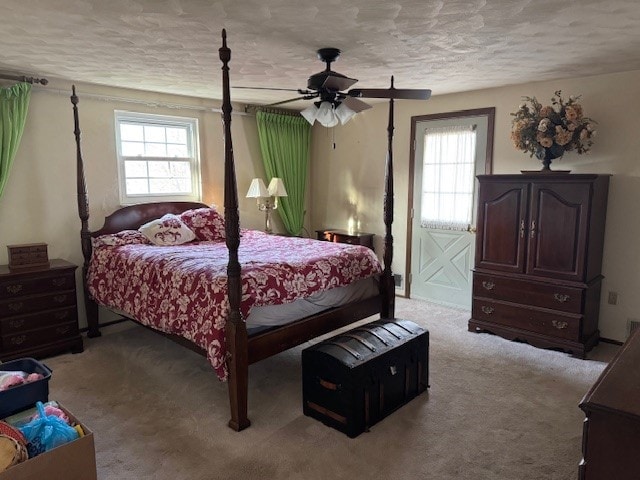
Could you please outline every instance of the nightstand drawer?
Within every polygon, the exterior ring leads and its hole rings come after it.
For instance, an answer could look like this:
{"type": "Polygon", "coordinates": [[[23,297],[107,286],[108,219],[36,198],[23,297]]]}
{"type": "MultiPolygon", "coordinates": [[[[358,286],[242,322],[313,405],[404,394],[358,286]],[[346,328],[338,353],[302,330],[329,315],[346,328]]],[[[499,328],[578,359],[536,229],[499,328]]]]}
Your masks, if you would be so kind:
{"type": "Polygon", "coordinates": [[[28,313],[51,309],[55,309],[68,306],[72,306],[76,304],[76,294],[75,290],[68,290],[45,295],[36,295],[0,301],[0,318],[23,315],[28,313]]]}
{"type": "Polygon", "coordinates": [[[17,350],[21,350],[45,344],[54,342],[61,339],[70,338],[78,335],[78,329],[77,322],[70,322],[63,324],[6,335],[2,335],[0,338],[2,350],[6,353],[17,350]]]}
{"type": "Polygon", "coordinates": [[[59,291],[70,290],[75,288],[75,276],[72,269],[67,273],[62,275],[59,273],[55,275],[43,276],[36,278],[25,278],[21,280],[7,280],[0,282],[0,299],[20,297],[37,293],[59,291]]]}
{"type": "Polygon", "coordinates": [[[524,304],[578,314],[582,312],[582,307],[584,291],[583,289],[564,286],[497,276],[478,273],[473,274],[473,296],[482,297],[524,304]]]}
{"type": "Polygon", "coordinates": [[[21,332],[38,328],[51,326],[72,321],[77,321],[77,310],[75,305],[65,308],[53,310],[49,310],[26,315],[17,316],[0,319],[0,335],[12,334],[17,332],[21,332]]]}
{"type": "MultiPolygon", "coordinates": [[[[32,264],[28,267],[11,269],[8,265],[0,265],[0,360],[4,361],[27,356],[38,358],[70,350],[74,353],[83,352],[83,341],[78,328],[77,299],[75,273],[77,266],[63,259],[55,258],[48,261],[46,265],[37,266],[32,264]]],[[[12,252],[18,255],[25,252],[18,251],[12,252]]]]}
{"type": "Polygon", "coordinates": [[[580,341],[580,324],[583,316],[564,314],[545,309],[539,309],[481,298],[474,298],[472,308],[472,318],[496,324],[528,331],[576,341],[580,341]]]}

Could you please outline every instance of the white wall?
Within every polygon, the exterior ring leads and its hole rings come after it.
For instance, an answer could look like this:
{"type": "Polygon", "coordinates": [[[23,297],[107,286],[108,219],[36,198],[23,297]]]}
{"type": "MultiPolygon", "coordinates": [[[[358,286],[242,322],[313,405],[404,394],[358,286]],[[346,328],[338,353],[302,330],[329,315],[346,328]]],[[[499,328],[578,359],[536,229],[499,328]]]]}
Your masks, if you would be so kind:
{"type": "MultiPolygon", "coordinates": [[[[552,168],[570,169],[577,173],[612,173],[611,180],[603,268],[603,301],[608,291],[618,291],[618,305],[602,304],[600,327],[603,337],[621,340],[625,339],[627,318],[640,318],[640,248],[636,240],[640,234],[640,223],[636,212],[640,210],[640,138],[636,114],[640,109],[640,71],[537,83],[434,97],[426,102],[397,101],[394,143],[395,184],[394,272],[404,274],[407,218],[407,191],[411,116],[496,106],[494,173],[517,173],[522,169],[538,169],[539,162],[515,150],[509,139],[511,116],[525,95],[532,95],[545,102],[560,88],[568,95],[582,94],[585,113],[599,122],[597,139],[590,155],[569,154],[552,164],[552,168]]],[[[53,81],[48,87],[34,87],[26,127],[4,195],[0,200],[0,263],[7,263],[6,244],[47,242],[50,258],[63,258],[82,265],[76,199],[75,148],[69,83],[53,81]]],[[[313,131],[307,228],[345,228],[356,204],[361,230],[376,233],[376,250],[381,254],[383,180],[387,141],[387,103],[381,103],[353,118],[347,125],[330,129],[315,126],[313,131]]],[[[90,98],[89,93],[131,99],[216,108],[219,103],[201,99],[110,88],[93,85],[78,85],[83,148],[90,203],[90,228],[99,228],[105,215],[118,208],[117,178],[113,111],[117,109],[199,118],[202,160],[203,202],[223,204],[223,135],[220,114],[189,109],[166,108],[90,98]]],[[[240,215],[243,227],[262,228],[264,219],[252,200],[243,198],[252,177],[264,176],[254,116],[233,115],[232,128],[240,201],[240,215]]],[[[283,231],[279,218],[275,215],[275,230],[283,231]]]]}
{"type": "MultiPolygon", "coordinates": [[[[542,82],[448,95],[436,96],[425,102],[397,101],[395,107],[394,161],[395,181],[394,261],[393,271],[404,275],[405,270],[410,130],[412,116],[488,107],[496,107],[494,151],[494,173],[518,173],[522,170],[533,170],[542,167],[538,160],[516,150],[510,143],[511,115],[522,102],[522,96],[536,96],[543,104],[548,103],[555,90],[561,89],[565,95],[581,95],[585,114],[598,122],[598,131],[594,147],[589,155],[568,154],[553,163],[552,168],[569,169],[576,173],[612,173],[609,197],[603,266],[604,279],[600,323],[601,336],[622,341],[626,336],[627,319],[640,319],[640,247],[637,241],[640,230],[640,221],[637,213],[640,208],[640,133],[640,121],[636,116],[640,108],[640,71],[615,74],[542,82]],[[606,302],[608,290],[618,292],[618,304],[609,306],[606,302]]],[[[381,235],[385,232],[382,217],[382,197],[387,138],[388,102],[355,116],[347,125],[330,130],[314,126],[311,173],[313,202],[311,212],[312,228],[346,228],[349,216],[353,209],[350,205],[355,198],[362,230],[377,233],[377,252],[381,253],[381,235]]],[[[402,88],[400,80],[396,86],[402,88]]]]}
{"type": "MultiPolygon", "coordinates": [[[[77,211],[76,180],[76,152],[73,131],[73,115],[70,100],[71,84],[53,81],[46,87],[33,87],[26,126],[4,194],[0,200],[0,265],[8,262],[6,245],[39,242],[47,242],[49,258],[63,258],[81,266],[83,259],[80,244],[80,223],[77,211]]],[[[220,102],[79,84],[77,89],[83,152],[90,207],[90,228],[94,230],[100,227],[105,217],[119,207],[114,121],[114,110],[122,110],[199,118],[203,189],[203,202],[223,207],[223,161],[224,151],[221,115],[209,110],[220,107],[220,102]],[[149,105],[95,98],[90,94],[147,101],[149,105]],[[154,107],[154,103],[176,104],[208,108],[209,111],[186,108],[154,107]]],[[[255,200],[244,197],[252,177],[265,175],[258,144],[255,116],[233,114],[232,119],[232,133],[237,175],[241,222],[243,227],[262,229],[265,215],[257,210],[255,200]]],[[[86,324],[81,296],[79,294],[81,325],[86,324]]],[[[276,214],[275,228],[282,228],[276,214]]],[[[242,108],[234,106],[234,113],[243,112],[242,108]]],[[[81,290],[80,275],[78,270],[78,289],[81,290]]]]}

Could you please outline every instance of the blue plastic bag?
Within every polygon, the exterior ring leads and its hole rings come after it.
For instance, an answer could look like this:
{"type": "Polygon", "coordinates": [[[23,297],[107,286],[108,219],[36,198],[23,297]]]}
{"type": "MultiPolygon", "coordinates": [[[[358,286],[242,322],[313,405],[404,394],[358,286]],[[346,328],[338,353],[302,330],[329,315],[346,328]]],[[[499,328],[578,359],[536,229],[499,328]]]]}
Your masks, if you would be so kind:
{"type": "Polygon", "coordinates": [[[39,415],[28,423],[19,428],[25,437],[28,443],[27,448],[30,458],[76,439],[79,437],[78,432],[59,417],[46,415],[42,402],[37,402],[36,405],[39,415]]]}

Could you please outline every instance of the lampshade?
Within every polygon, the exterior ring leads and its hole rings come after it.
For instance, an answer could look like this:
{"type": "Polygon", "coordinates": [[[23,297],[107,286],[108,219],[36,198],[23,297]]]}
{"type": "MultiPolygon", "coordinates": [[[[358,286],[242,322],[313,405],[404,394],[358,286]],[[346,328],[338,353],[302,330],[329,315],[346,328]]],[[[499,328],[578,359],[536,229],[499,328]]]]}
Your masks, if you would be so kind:
{"type": "Polygon", "coordinates": [[[350,108],[344,103],[340,103],[336,109],[335,107],[335,114],[339,121],[343,125],[349,121],[356,113],[355,111],[350,108]]]}
{"type": "Polygon", "coordinates": [[[338,124],[339,120],[336,116],[333,104],[327,101],[322,101],[317,110],[317,114],[316,119],[320,124],[326,127],[332,127],[338,124]]]}
{"type": "Polygon", "coordinates": [[[269,196],[280,197],[286,197],[287,193],[282,179],[277,177],[273,177],[270,182],[268,189],[269,196]]]}
{"type": "Polygon", "coordinates": [[[262,179],[260,178],[254,178],[251,183],[246,196],[248,198],[261,198],[261,197],[265,198],[270,196],[270,195],[262,179]]]}
{"type": "Polygon", "coordinates": [[[316,102],[309,107],[301,111],[300,113],[312,126],[316,120],[322,125],[326,127],[331,127],[336,126],[339,122],[343,125],[346,123],[357,113],[343,102],[335,102],[323,101],[321,102],[316,102]]]}
{"type": "Polygon", "coordinates": [[[312,104],[312,105],[305,109],[300,112],[301,115],[312,125],[314,124],[317,115],[318,109],[315,105],[316,104],[312,104]]]}

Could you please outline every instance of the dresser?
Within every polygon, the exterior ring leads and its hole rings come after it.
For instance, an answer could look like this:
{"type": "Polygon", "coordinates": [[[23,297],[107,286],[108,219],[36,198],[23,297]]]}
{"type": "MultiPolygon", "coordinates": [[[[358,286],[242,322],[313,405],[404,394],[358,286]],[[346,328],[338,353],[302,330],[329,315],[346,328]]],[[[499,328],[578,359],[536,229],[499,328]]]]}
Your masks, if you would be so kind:
{"type": "Polygon", "coordinates": [[[76,299],[75,265],[61,259],[53,259],[45,266],[10,270],[6,265],[0,265],[0,360],[4,361],[24,357],[43,357],[70,350],[75,353],[83,352],[83,341],[79,332],[76,299]]]}
{"type": "Polygon", "coordinates": [[[580,407],[585,413],[586,417],[584,421],[582,449],[583,458],[579,465],[579,480],[638,480],[640,476],[640,371],[640,330],[636,330],[603,372],[582,400],[580,407]]]}
{"type": "Polygon", "coordinates": [[[324,240],[332,242],[366,246],[371,249],[373,249],[373,240],[374,234],[363,232],[350,232],[346,230],[332,229],[327,229],[325,230],[316,230],[317,238],[319,240],[324,240]]]}
{"type": "Polygon", "coordinates": [[[602,275],[601,270],[609,176],[590,174],[536,174],[517,175],[480,175],[479,184],[475,267],[473,275],[472,317],[469,321],[469,331],[489,331],[509,339],[526,341],[538,347],[560,348],[582,358],[599,340],[598,321],[602,275]]]}

